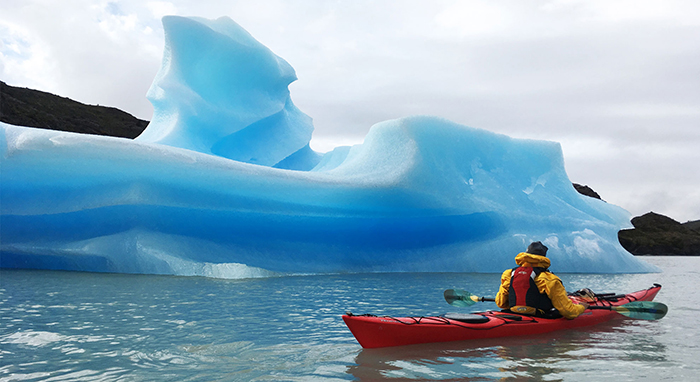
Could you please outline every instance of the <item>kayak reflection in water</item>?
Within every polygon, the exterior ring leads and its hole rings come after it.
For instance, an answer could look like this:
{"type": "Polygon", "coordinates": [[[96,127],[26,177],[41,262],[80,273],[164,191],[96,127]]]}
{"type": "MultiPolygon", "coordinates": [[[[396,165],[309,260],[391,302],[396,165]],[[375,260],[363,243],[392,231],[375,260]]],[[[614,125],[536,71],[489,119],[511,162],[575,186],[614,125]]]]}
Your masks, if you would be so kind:
{"type": "Polygon", "coordinates": [[[546,256],[548,248],[539,241],[530,244],[525,252],[520,253],[514,258],[518,267],[504,271],[501,278],[501,285],[495,301],[499,307],[515,313],[532,315],[545,318],[558,318],[563,316],[569,319],[575,318],[585,311],[588,307],[587,303],[574,304],[569,298],[561,280],[555,275],[549,271],[550,261],[546,256]]]}

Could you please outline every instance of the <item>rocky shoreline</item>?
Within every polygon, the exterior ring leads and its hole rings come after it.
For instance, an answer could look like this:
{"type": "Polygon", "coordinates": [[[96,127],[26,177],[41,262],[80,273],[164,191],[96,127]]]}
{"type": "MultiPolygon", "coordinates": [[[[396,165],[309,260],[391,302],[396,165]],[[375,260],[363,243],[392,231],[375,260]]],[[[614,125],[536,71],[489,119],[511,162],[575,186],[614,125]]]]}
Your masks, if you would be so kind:
{"type": "Polygon", "coordinates": [[[642,256],[700,256],[700,220],[690,221],[683,224],[668,217],[653,212],[633,218],[631,222],[635,228],[618,231],[618,238],[622,246],[632,254],[642,256]]]}

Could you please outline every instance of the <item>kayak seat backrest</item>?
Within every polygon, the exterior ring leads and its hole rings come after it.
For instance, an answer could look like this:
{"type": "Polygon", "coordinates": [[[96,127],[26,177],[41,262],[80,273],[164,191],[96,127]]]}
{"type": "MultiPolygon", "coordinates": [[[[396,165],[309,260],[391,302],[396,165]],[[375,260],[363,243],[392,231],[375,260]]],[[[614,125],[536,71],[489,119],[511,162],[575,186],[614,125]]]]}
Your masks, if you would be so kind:
{"type": "MultiPolygon", "coordinates": [[[[521,321],[523,320],[523,316],[519,315],[499,314],[493,316],[503,319],[511,320],[516,321],[521,321]]],[[[535,317],[533,316],[527,316],[530,317],[535,317]]]]}
{"type": "Polygon", "coordinates": [[[477,314],[453,313],[448,313],[443,316],[448,319],[468,323],[485,323],[489,321],[489,318],[485,316],[477,314]]]}

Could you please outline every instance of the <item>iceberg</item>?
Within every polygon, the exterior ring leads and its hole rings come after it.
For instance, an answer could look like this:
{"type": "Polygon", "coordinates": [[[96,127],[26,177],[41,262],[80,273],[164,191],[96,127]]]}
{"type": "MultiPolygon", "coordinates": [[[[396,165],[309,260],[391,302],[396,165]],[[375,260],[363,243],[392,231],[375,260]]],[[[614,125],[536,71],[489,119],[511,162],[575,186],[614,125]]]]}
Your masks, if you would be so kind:
{"type": "Polygon", "coordinates": [[[519,139],[457,124],[437,117],[415,116],[382,122],[372,126],[363,143],[322,154],[310,149],[313,120],[294,106],[287,86],[297,78],[293,68],[229,18],[213,20],[168,16],[164,18],[165,40],[164,62],[147,95],[154,106],[153,120],[138,139],[85,135],[0,124],[0,267],[132,273],[191,275],[232,278],[315,273],[433,271],[438,272],[499,272],[514,265],[513,257],[537,239],[547,244],[555,272],[619,273],[659,271],[625,251],[616,239],[618,230],[630,226],[630,214],[622,208],[577,193],[566,174],[561,147],[557,142],[519,139]]]}

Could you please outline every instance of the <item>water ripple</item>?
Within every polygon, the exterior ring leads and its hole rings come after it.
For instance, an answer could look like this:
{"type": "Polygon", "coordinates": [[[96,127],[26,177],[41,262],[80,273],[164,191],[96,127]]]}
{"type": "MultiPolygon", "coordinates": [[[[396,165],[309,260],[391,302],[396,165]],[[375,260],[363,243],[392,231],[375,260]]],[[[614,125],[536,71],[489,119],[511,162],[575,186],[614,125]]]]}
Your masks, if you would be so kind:
{"type": "MultiPolygon", "coordinates": [[[[676,380],[692,380],[700,371],[696,360],[700,355],[699,345],[690,340],[700,332],[695,323],[696,303],[687,291],[688,269],[698,269],[698,259],[679,259],[679,265],[662,258],[663,274],[639,275],[560,275],[569,289],[578,289],[594,279],[597,291],[618,292],[649,287],[653,281],[665,285],[657,299],[670,305],[669,315],[658,321],[617,320],[591,328],[542,336],[382,349],[361,349],[339,317],[346,311],[384,315],[429,315],[455,311],[441,298],[443,289],[457,287],[490,296],[498,285],[499,275],[449,274],[385,274],[304,276],[241,280],[32,271],[0,271],[0,381],[27,380],[147,381],[154,380],[200,381],[221,380],[233,381],[426,380],[587,380],[592,369],[602,381],[658,379],[672,374],[676,380]]],[[[462,311],[494,309],[494,304],[483,303],[462,311]]]]}

